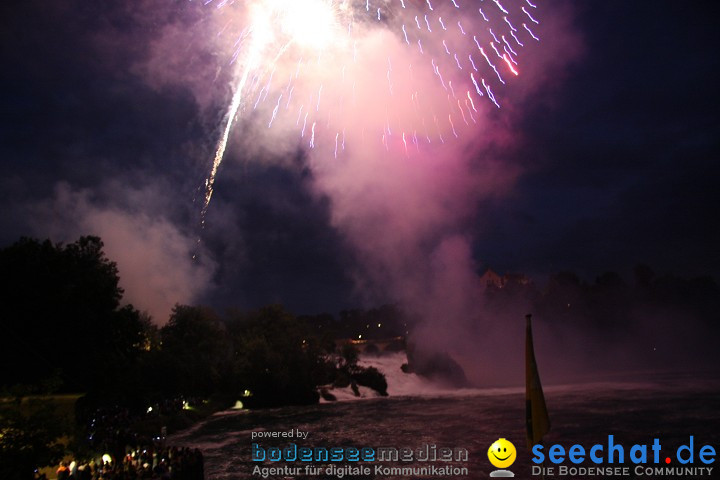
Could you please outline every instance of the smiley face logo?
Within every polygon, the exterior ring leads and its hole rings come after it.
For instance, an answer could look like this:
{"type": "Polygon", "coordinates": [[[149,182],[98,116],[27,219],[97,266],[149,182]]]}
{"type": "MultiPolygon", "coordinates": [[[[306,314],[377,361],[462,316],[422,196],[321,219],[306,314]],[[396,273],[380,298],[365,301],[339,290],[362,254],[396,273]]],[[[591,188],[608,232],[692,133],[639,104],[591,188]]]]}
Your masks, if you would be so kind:
{"type": "Polygon", "coordinates": [[[514,445],[509,441],[504,438],[498,438],[490,447],[488,451],[488,457],[491,464],[497,468],[503,469],[512,465],[516,458],[516,450],[514,445]]]}

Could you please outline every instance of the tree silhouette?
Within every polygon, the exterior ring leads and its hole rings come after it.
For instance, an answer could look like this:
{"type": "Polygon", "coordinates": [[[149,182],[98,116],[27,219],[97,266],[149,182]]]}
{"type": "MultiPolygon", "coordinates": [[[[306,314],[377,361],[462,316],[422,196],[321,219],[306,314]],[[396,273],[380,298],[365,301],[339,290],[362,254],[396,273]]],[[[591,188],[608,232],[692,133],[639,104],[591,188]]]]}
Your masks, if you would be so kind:
{"type": "Polygon", "coordinates": [[[130,306],[119,308],[123,292],[120,287],[117,266],[105,256],[100,238],[86,235],[73,243],[65,245],[25,238],[0,251],[0,303],[2,310],[0,321],[5,343],[0,352],[0,385],[33,384],[58,375],[62,381],[61,388],[66,391],[83,391],[97,386],[122,364],[140,351],[143,326],[139,312],[130,306]]]}

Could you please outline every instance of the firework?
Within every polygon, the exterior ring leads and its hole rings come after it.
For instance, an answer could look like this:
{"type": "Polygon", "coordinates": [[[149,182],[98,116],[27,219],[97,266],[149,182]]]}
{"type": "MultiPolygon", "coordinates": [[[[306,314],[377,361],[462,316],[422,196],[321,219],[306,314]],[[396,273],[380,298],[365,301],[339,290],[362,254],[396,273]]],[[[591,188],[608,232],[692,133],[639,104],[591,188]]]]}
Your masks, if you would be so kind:
{"type": "Polygon", "coordinates": [[[227,1],[206,3],[222,10],[236,26],[237,34],[229,38],[235,47],[231,60],[237,79],[205,188],[202,222],[212,197],[215,179],[223,159],[234,124],[239,116],[250,110],[266,116],[262,123],[270,128],[279,123],[297,134],[300,141],[309,149],[325,148],[328,158],[338,158],[347,147],[345,141],[347,128],[358,130],[367,141],[379,141],[386,149],[407,156],[426,145],[450,141],[475,128],[483,110],[502,106],[495,93],[521,72],[520,53],[526,42],[540,41],[534,29],[539,23],[536,5],[528,0],[255,0],[240,5],[227,1]],[[402,49],[387,49],[388,44],[403,45],[402,49]]]}

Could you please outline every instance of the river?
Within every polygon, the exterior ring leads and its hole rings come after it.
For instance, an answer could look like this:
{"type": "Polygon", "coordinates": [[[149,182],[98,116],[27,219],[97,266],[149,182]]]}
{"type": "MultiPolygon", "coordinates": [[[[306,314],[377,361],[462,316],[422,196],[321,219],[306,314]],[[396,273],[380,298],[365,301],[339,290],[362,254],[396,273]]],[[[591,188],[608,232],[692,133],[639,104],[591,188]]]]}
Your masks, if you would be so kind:
{"type": "MultiPolygon", "coordinates": [[[[531,478],[532,455],[526,446],[524,427],[525,416],[524,391],[520,388],[447,390],[431,386],[420,379],[394,374],[388,375],[390,397],[324,403],[303,407],[289,407],[257,411],[233,410],[218,413],[202,423],[171,438],[170,443],[200,448],[205,454],[207,479],[238,479],[263,478],[255,467],[304,467],[308,464],[325,470],[329,466],[367,466],[370,473],[343,476],[352,479],[371,479],[452,478],[485,479],[494,468],[486,457],[489,446],[500,437],[510,440],[517,449],[517,461],[509,468],[519,478],[531,478]],[[438,450],[445,447],[467,451],[467,461],[315,462],[251,461],[251,445],[253,441],[263,448],[295,445],[299,447],[385,447],[438,450]],[[455,475],[414,475],[388,474],[374,470],[380,463],[385,467],[426,466],[464,468],[467,474],[455,475]],[[293,431],[293,438],[252,438],[253,432],[283,433],[293,431]],[[308,434],[306,439],[297,438],[298,431],[308,434]]],[[[688,443],[693,436],[694,466],[704,466],[698,459],[700,448],[707,444],[720,451],[720,381],[717,375],[681,374],[649,374],[639,381],[617,380],[546,387],[545,394],[552,424],[551,432],[543,439],[546,446],[557,443],[567,449],[575,443],[588,448],[601,443],[607,451],[608,435],[613,435],[613,443],[623,445],[627,457],[633,444],[646,445],[651,466],[666,467],[664,458],[672,457],[669,467],[680,467],[675,457],[677,448],[688,443]],[[651,445],[656,437],[661,445],[659,465],[653,464],[651,445]]],[[[635,471],[636,464],[625,458],[630,474],[614,478],[678,478],[673,476],[652,477],[635,471]]],[[[339,478],[339,475],[283,475],[277,473],[266,478],[339,478]]],[[[720,477],[720,468],[714,468],[710,477],[706,471],[697,470],[682,478],[705,478],[720,477]]],[[[581,467],[597,466],[586,458],[581,467]]],[[[566,457],[564,465],[577,468],[566,457]]],[[[559,477],[557,469],[546,478],[559,477]]],[[[564,475],[568,479],[589,477],[564,475]]]]}

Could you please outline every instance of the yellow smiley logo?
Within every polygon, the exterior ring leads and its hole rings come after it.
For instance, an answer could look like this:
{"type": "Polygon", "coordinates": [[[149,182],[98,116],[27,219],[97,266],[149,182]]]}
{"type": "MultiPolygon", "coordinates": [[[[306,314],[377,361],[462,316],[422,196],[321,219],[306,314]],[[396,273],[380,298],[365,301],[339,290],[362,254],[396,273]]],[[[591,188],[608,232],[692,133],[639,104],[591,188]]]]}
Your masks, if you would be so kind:
{"type": "Polygon", "coordinates": [[[512,465],[516,458],[516,450],[513,444],[504,438],[498,438],[490,447],[488,451],[488,457],[491,464],[497,468],[503,469],[512,465]]]}

